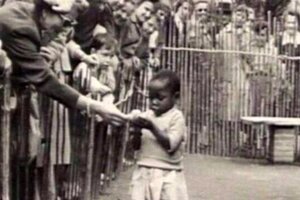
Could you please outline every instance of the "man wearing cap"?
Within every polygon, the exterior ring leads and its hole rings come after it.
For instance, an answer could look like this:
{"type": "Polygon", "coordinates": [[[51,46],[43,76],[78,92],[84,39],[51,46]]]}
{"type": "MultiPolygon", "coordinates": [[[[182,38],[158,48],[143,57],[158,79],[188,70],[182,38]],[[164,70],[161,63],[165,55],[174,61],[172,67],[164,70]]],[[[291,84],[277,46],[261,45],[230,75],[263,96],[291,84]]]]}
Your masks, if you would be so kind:
{"type": "MultiPolygon", "coordinates": [[[[8,57],[12,60],[12,84],[18,96],[18,106],[17,115],[13,115],[12,121],[24,125],[22,126],[12,126],[13,129],[17,129],[13,133],[17,138],[12,146],[12,152],[17,152],[17,163],[13,167],[17,168],[21,158],[25,163],[28,158],[26,142],[24,138],[28,134],[29,124],[28,116],[24,116],[29,113],[29,105],[23,104],[24,100],[29,99],[28,94],[28,86],[32,85],[36,87],[38,91],[56,100],[70,108],[76,108],[82,110],[87,110],[101,115],[103,119],[111,123],[122,123],[126,120],[126,116],[119,111],[115,106],[92,100],[82,95],[77,91],[69,86],[60,82],[52,72],[49,65],[41,55],[40,51],[44,31],[53,30],[60,31],[66,21],[65,14],[69,12],[74,3],[74,0],[36,0],[35,4],[24,2],[16,2],[8,4],[0,8],[0,38],[3,43],[3,48],[7,53],[8,57]]],[[[24,199],[27,194],[22,195],[12,199],[24,199]]],[[[22,185],[16,186],[18,188],[26,188],[22,182],[22,185]]],[[[32,199],[29,195],[27,199],[32,199]]]]}
{"type": "Polygon", "coordinates": [[[12,59],[13,65],[13,70],[12,74],[13,82],[19,85],[33,84],[41,92],[57,100],[71,108],[85,109],[88,107],[108,120],[115,120],[118,122],[122,122],[124,117],[114,106],[107,110],[107,106],[101,103],[93,101],[81,95],[75,90],[68,86],[60,83],[56,77],[52,73],[48,65],[39,53],[43,31],[49,29],[60,29],[63,25],[64,21],[62,15],[70,11],[73,1],[73,0],[56,1],[54,0],[36,0],[35,5],[30,3],[18,2],[4,6],[0,8],[0,37],[3,42],[3,49],[6,50],[8,56],[12,59]]]}

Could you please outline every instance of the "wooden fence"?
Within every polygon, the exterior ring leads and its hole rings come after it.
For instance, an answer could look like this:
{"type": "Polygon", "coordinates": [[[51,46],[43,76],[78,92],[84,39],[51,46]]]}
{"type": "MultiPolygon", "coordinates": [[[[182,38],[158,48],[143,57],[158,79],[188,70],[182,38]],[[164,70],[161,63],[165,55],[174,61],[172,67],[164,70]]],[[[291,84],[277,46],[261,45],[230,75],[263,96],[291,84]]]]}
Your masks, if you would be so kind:
{"type": "MultiPolygon", "coordinates": [[[[257,36],[260,31],[252,32],[254,24],[245,24],[243,29],[236,29],[232,23],[218,26],[217,21],[210,21],[203,24],[196,22],[194,27],[181,35],[174,24],[170,23],[167,27],[166,45],[163,49],[161,60],[161,67],[171,69],[179,73],[182,82],[180,103],[186,117],[189,137],[187,147],[188,152],[222,156],[243,156],[255,158],[265,158],[268,152],[268,144],[269,136],[264,127],[254,127],[243,124],[240,119],[241,116],[267,116],[290,117],[300,117],[300,101],[299,44],[299,33],[298,29],[296,35],[290,42],[282,42],[285,34],[282,21],[269,18],[267,24],[266,41],[261,46],[262,38],[257,36]]],[[[299,158],[299,142],[297,138],[297,148],[294,153],[299,158]]],[[[298,137],[298,128],[295,133],[298,137]]]]}
{"type": "MultiPolygon", "coordinates": [[[[9,73],[1,79],[1,88],[0,92],[1,104],[1,133],[0,138],[1,143],[0,168],[1,172],[0,183],[0,199],[6,200],[13,199],[37,200],[42,199],[53,200],[58,198],[63,199],[83,199],[90,200],[94,199],[98,200],[101,195],[118,176],[125,167],[133,163],[134,154],[130,147],[128,140],[128,125],[121,127],[113,127],[103,122],[94,115],[90,116],[73,110],[69,110],[55,101],[43,96],[37,94],[33,88],[27,87],[23,90],[22,95],[17,98],[24,105],[14,110],[9,109],[12,102],[10,95],[11,90],[9,73]],[[40,107],[37,113],[32,112],[38,104],[40,107]],[[16,122],[15,119],[21,119],[16,122]]],[[[119,96],[120,100],[117,104],[123,112],[128,113],[135,108],[136,97],[133,95],[133,84],[128,88],[120,81],[119,86],[122,91],[124,96],[119,96]]],[[[60,79],[63,77],[66,81],[69,77],[66,75],[57,74],[60,79]]],[[[74,88],[82,84],[74,82],[74,88]]],[[[124,80],[121,75],[120,80],[124,80]]],[[[92,98],[100,98],[96,96],[92,98]]]]}

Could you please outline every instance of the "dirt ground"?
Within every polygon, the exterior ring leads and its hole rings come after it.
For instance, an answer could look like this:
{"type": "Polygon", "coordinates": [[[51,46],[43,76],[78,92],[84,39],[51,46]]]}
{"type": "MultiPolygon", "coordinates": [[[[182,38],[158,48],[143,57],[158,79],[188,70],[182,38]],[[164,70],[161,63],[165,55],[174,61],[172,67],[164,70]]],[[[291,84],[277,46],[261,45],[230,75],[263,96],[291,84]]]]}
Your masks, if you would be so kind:
{"type": "MultiPolygon", "coordinates": [[[[190,200],[274,200],[300,200],[300,166],[290,165],[273,165],[263,162],[258,162],[254,160],[221,158],[196,155],[188,155],[185,160],[185,170],[189,193],[190,200]]],[[[107,195],[101,197],[101,200],[130,200],[128,193],[130,178],[132,172],[132,168],[125,171],[116,181],[112,183],[107,195]]]]}

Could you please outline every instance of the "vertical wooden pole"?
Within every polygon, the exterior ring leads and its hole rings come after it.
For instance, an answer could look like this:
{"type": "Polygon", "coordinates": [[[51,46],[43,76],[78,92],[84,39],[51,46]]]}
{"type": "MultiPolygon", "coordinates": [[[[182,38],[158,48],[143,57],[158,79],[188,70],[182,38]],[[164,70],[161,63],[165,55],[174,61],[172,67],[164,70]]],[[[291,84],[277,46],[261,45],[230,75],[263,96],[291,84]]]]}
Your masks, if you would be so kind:
{"type": "Polygon", "coordinates": [[[3,102],[2,106],[1,127],[1,131],[2,129],[1,136],[1,144],[2,150],[1,148],[2,156],[1,154],[2,159],[1,161],[2,165],[1,172],[1,184],[2,190],[1,199],[4,200],[9,200],[10,198],[10,165],[9,160],[10,162],[9,156],[10,156],[9,152],[10,146],[10,93],[11,89],[10,78],[10,73],[5,73],[4,79],[3,82],[3,102]]]}
{"type": "Polygon", "coordinates": [[[90,126],[88,148],[87,160],[85,180],[84,196],[84,200],[91,200],[91,192],[92,184],[91,186],[92,180],[92,174],[93,168],[92,170],[93,164],[93,159],[94,147],[95,129],[95,116],[93,115],[90,122],[90,126]]]}

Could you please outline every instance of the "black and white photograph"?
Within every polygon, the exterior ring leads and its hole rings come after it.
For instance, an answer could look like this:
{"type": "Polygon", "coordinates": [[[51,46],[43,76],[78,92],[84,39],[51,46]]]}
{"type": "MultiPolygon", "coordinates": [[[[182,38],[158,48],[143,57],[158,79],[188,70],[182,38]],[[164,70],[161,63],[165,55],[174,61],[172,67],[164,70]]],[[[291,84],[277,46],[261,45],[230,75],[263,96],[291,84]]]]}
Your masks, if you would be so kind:
{"type": "Polygon", "coordinates": [[[0,200],[300,200],[300,0],[0,0],[0,200]]]}

